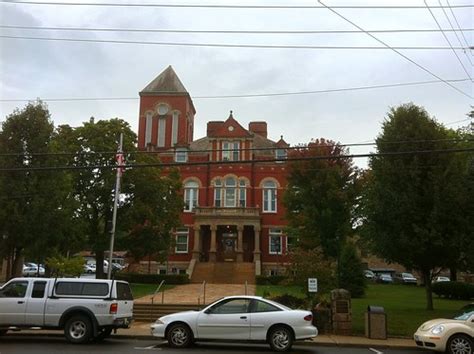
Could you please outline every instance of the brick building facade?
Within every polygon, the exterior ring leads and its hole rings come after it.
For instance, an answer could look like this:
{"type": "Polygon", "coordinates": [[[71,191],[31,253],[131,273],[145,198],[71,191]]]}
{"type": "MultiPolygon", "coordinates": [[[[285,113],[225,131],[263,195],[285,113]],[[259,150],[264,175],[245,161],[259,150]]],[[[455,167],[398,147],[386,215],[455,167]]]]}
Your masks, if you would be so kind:
{"type": "Polygon", "coordinates": [[[247,271],[252,279],[256,275],[278,273],[288,261],[287,251],[293,241],[284,234],[285,211],[281,201],[286,182],[286,165],[285,161],[287,144],[282,137],[276,142],[267,137],[267,123],[263,121],[250,122],[246,129],[230,114],[226,120],[207,122],[207,133],[205,137],[195,140],[193,136],[196,112],[192,98],[170,66],[140,92],[140,102],[138,144],[140,150],[157,151],[162,162],[182,162],[179,168],[182,179],[185,207],[181,215],[182,226],[176,230],[176,246],[166,265],[160,265],[158,271],[187,272],[193,281],[212,280],[223,280],[214,278],[225,269],[228,277],[232,277],[232,272],[247,271]],[[281,159],[267,162],[261,160],[281,159]]]}

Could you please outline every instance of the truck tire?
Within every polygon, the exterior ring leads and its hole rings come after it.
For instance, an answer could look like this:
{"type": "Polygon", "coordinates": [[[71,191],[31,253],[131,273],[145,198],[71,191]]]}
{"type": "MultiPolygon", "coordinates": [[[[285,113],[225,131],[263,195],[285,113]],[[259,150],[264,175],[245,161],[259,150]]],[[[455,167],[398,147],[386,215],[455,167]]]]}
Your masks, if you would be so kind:
{"type": "Polygon", "coordinates": [[[68,342],[75,344],[80,344],[89,342],[91,338],[93,330],[91,320],[85,315],[81,314],[77,314],[70,317],[66,322],[64,329],[65,336],[68,342]]]}

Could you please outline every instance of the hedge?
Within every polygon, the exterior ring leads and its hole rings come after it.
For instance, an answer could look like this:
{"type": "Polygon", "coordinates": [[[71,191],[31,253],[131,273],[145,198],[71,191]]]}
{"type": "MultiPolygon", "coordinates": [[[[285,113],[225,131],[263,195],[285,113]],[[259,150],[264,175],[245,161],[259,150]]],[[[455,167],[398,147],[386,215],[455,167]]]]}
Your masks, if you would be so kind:
{"type": "Polygon", "coordinates": [[[280,275],[277,275],[273,276],[256,276],[256,284],[259,285],[277,285],[281,284],[284,280],[287,280],[287,276],[280,275]]]}
{"type": "Polygon", "coordinates": [[[152,274],[130,273],[119,273],[115,275],[115,280],[122,280],[127,281],[130,283],[135,283],[158,284],[164,280],[166,284],[185,284],[189,283],[189,279],[187,274],[170,274],[166,275],[162,274],[152,274]]]}
{"type": "Polygon", "coordinates": [[[308,302],[306,299],[302,299],[290,294],[281,294],[283,295],[279,295],[271,297],[271,300],[275,301],[286,306],[291,308],[294,309],[300,308],[305,309],[308,307],[308,302]]]}
{"type": "Polygon", "coordinates": [[[469,300],[474,298],[474,285],[469,283],[449,281],[450,282],[440,282],[432,284],[432,292],[439,296],[451,299],[469,300]]]}

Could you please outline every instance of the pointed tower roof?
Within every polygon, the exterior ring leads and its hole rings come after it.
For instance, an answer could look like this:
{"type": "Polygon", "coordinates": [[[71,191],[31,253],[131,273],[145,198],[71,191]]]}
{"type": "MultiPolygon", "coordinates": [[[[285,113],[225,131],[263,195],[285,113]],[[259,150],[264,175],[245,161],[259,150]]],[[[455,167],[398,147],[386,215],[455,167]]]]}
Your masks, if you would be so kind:
{"type": "Polygon", "coordinates": [[[173,69],[171,65],[170,65],[152,81],[140,92],[140,94],[145,93],[145,94],[154,93],[185,94],[189,94],[173,69]]]}
{"type": "Polygon", "coordinates": [[[214,135],[220,137],[249,137],[250,133],[238,123],[238,121],[234,119],[232,110],[227,120],[221,124],[219,128],[216,130],[214,135]]]}

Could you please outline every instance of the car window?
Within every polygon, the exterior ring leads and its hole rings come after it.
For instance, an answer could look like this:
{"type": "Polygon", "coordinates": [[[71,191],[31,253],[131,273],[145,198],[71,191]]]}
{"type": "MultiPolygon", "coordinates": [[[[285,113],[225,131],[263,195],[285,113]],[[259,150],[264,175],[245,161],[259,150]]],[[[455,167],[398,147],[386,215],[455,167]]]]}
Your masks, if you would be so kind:
{"type": "Polygon", "coordinates": [[[98,283],[76,282],[64,282],[62,281],[57,283],[56,288],[56,294],[60,295],[81,296],[79,295],[88,296],[104,296],[108,295],[109,291],[109,287],[107,283],[98,283]]]}
{"type": "Polygon", "coordinates": [[[119,282],[116,283],[117,291],[117,300],[133,300],[133,296],[129,285],[130,284],[119,282]]]}
{"type": "Polygon", "coordinates": [[[271,312],[280,311],[282,310],[273,305],[263,301],[259,300],[256,300],[252,303],[251,312],[255,313],[264,312],[271,312]]]}
{"type": "Polygon", "coordinates": [[[215,305],[210,309],[210,313],[215,314],[231,314],[246,313],[248,312],[248,308],[250,301],[249,299],[229,299],[231,300],[226,300],[219,303],[215,305]]]}
{"type": "Polygon", "coordinates": [[[470,304],[472,305],[467,305],[462,308],[457,316],[454,317],[455,320],[463,320],[463,321],[467,320],[470,316],[474,315],[474,304],[470,304]]]}
{"type": "Polygon", "coordinates": [[[15,298],[22,298],[25,296],[28,285],[28,281],[16,281],[7,285],[3,288],[2,289],[0,293],[0,297],[15,298]]]}
{"type": "Polygon", "coordinates": [[[45,293],[46,282],[44,281],[35,281],[34,284],[31,297],[34,298],[43,298],[45,293]]]}

